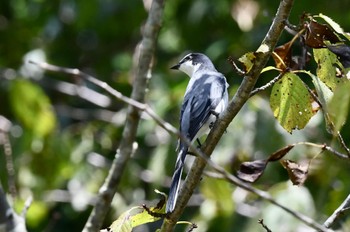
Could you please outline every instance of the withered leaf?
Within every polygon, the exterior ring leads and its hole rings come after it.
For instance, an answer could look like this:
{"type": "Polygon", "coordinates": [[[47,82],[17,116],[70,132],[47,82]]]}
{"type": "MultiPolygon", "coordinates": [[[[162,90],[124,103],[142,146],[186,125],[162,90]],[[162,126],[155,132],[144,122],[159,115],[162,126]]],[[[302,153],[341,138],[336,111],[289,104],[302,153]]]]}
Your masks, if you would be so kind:
{"type": "Polygon", "coordinates": [[[344,44],[338,44],[336,45],[328,45],[327,48],[332,52],[337,55],[340,62],[344,67],[345,68],[349,68],[350,66],[350,48],[348,45],[344,44]]]}
{"type": "Polygon", "coordinates": [[[305,43],[308,46],[312,48],[323,48],[325,47],[324,40],[330,41],[331,43],[335,43],[340,42],[339,38],[335,35],[334,31],[327,25],[325,24],[321,24],[312,19],[311,21],[306,24],[305,43]]]}
{"type": "Polygon", "coordinates": [[[269,162],[272,161],[276,161],[282,158],[293,148],[294,148],[294,145],[289,145],[285,147],[284,147],[270,155],[267,161],[269,162]]]}
{"type": "Polygon", "coordinates": [[[291,63],[293,62],[292,57],[291,48],[293,40],[289,41],[289,42],[275,48],[274,52],[272,55],[273,58],[276,64],[276,68],[283,70],[285,70],[293,65],[291,63]]]}
{"type": "Polygon", "coordinates": [[[300,164],[297,163],[293,161],[289,160],[285,159],[287,160],[281,160],[280,162],[285,169],[287,170],[289,177],[293,184],[294,185],[298,185],[298,186],[303,184],[307,178],[309,166],[309,162],[304,162],[300,164]]]}
{"type": "Polygon", "coordinates": [[[250,182],[254,182],[261,176],[264,171],[267,164],[267,160],[254,160],[256,161],[243,162],[240,166],[240,168],[238,172],[237,173],[237,177],[245,181],[250,182]]]}

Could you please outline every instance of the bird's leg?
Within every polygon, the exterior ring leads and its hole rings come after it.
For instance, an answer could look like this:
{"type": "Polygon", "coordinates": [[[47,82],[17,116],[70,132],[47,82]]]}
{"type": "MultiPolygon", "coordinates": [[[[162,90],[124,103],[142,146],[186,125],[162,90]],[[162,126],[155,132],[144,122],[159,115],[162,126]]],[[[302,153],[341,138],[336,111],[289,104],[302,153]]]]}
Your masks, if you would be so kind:
{"type": "MultiPolygon", "coordinates": [[[[211,111],[211,114],[215,116],[216,118],[215,122],[211,122],[209,125],[209,127],[211,130],[218,119],[220,114],[219,113],[215,111],[211,111]]],[[[227,132],[225,129],[225,134],[227,132]]]]}
{"type": "MultiPolygon", "coordinates": [[[[198,144],[197,148],[198,148],[199,150],[202,145],[199,139],[197,138],[196,140],[198,144]]],[[[187,152],[188,155],[197,156],[194,152],[188,151],[187,152]]]]}

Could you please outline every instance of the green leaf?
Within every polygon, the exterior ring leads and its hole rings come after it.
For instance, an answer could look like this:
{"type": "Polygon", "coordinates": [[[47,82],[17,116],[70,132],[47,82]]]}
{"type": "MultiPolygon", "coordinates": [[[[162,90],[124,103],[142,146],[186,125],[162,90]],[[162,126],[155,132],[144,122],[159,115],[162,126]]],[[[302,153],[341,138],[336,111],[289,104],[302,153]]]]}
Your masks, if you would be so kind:
{"type": "Polygon", "coordinates": [[[323,49],[313,49],[314,58],[318,66],[316,72],[317,70],[317,75],[323,83],[324,82],[333,92],[334,90],[338,84],[342,84],[346,81],[344,78],[340,78],[336,76],[336,66],[341,67],[343,67],[342,66],[338,60],[336,55],[330,51],[326,48],[321,48],[323,49]]]}
{"type": "Polygon", "coordinates": [[[304,84],[296,74],[292,73],[286,73],[273,87],[270,98],[270,105],[275,117],[279,122],[284,129],[291,133],[293,129],[301,129],[305,127],[305,126],[314,114],[312,110],[312,98],[310,94],[304,84]]]}
{"type": "Polygon", "coordinates": [[[323,114],[326,124],[326,130],[331,134],[335,133],[334,128],[334,124],[332,118],[329,113],[329,105],[334,95],[333,91],[323,82],[316,76],[310,72],[308,71],[301,71],[304,73],[308,74],[312,79],[313,84],[314,84],[317,95],[320,102],[322,106],[323,114]]]}
{"type": "Polygon", "coordinates": [[[338,86],[334,92],[334,95],[332,99],[329,104],[328,111],[328,112],[335,127],[335,133],[339,131],[342,127],[346,121],[348,116],[350,99],[350,82],[348,81],[342,85],[338,86]]]}
{"type": "Polygon", "coordinates": [[[50,100],[44,92],[40,87],[27,80],[22,79],[18,79],[13,81],[10,89],[10,97],[11,105],[13,112],[17,118],[26,128],[31,130],[35,135],[39,137],[43,137],[47,135],[53,131],[55,127],[56,123],[56,117],[51,105],[50,100]]]}
{"type": "Polygon", "coordinates": [[[309,75],[312,79],[313,84],[315,87],[316,92],[319,99],[321,103],[324,110],[328,109],[327,108],[328,103],[329,103],[333,96],[333,93],[327,85],[323,82],[316,76],[310,72],[308,71],[300,71],[302,72],[309,75]]]}
{"type": "Polygon", "coordinates": [[[117,220],[113,222],[108,231],[115,232],[131,232],[133,227],[132,228],[131,214],[130,216],[131,211],[141,207],[135,207],[131,209],[122,214],[117,220]]]}
{"type": "Polygon", "coordinates": [[[114,221],[110,227],[109,226],[111,232],[131,232],[134,227],[144,224],[157,221],[160,220],[162,215],[165,215],[165,209],[166,195],[163,193],[158,191],[158,190],[154,190],[159,194],[163,196],[163,197],[158,203],[155,207],[151,207],[146,210],[142,207],[140,206],[134,207],[128,210],[121,215],[119,217],[116,221],[114,221]]]}

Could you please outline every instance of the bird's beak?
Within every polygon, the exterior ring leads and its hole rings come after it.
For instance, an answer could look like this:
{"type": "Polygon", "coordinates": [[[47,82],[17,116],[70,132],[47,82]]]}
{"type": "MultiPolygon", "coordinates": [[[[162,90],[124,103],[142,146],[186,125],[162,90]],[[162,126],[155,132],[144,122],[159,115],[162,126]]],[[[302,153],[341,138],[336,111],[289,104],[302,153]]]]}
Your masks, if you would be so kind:
{"type": "Polygon", "coordinates": [[[179,69],[180,65],[181,64],[177,64],[173,66],[169,69],[175,69],[175,70],[179,69]]]}

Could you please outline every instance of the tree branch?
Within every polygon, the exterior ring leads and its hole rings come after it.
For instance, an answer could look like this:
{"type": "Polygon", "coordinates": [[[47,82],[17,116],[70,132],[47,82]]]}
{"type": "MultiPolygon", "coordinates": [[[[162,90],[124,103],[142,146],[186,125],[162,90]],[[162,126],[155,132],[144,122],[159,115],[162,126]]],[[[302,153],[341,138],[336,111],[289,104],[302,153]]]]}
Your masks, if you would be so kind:
{"type": "MultiPolygon", "coordinates": [[[[104,218],[108,211],[110,204],[115,193],[126,165],[133,151],[133,147],[140,118],[140,110],[134,106],[129,105],[128,110],[128,114],[121,141],[111,168],[109,174],[100,190],[96,204],[85,226],[83,231],[86,232],[98,231],[101,227],[104,218]]],[[[145,95],[150,71],[152,67],[152,59],[155,49],[158,32],[160,28],[164,5],[164,0],[153,0],[147,21],[143,33],[143,38],[140,47],[140,52],[137,65],[133,66],[137,68],[133,71],[134,77],[134,83],[131,98],[139,102],[144,102],[145,95]]]]}
{"type": "Polygon", "coordinates": [[[1,182],[0,185],[0,231],[22,232],[26,232],[25,219],[25,218],[20,216],[16,214],[9,204],[6,198],[6,195],[2,187],[1,182]]]}
{"type": "MultiPolygon", "coordinates": [[[[257,58],[251,71],[244,78],[240,86],[235,95],[222,115],[215,124],[202,147],[202,151],[207,155],[210,156],[221,137],[230,123],[243,106],[248,99],[262,70],[265,66],[285,26],[285,22],[288,18],[293,4],[293,0],[282,0],[276,14],[271,26],[257,52],[257,58]]],[[[180,191],[177,203],[174,211],[164,221],[161,230],[163,232],[172,231],[176,223],[179,219],[182,213],[200,180],[201,176],[206,165],[206,162],[202,157],[196,158],[190,171],[187,176],[185,181],[180,191]]]]}
{"type": "Polygon", "coordinates": [[[96,78],[77,69],[62,67],[46,63],[41,63],[33,61],[30,61],[30,63],[34,64],[45,70],[55,72],[63,73],[80,77],[100,87],[116,98],[139,110],[139,111],[143,111],[151,117],[155,122],[169,133],[172,134],[178,135],[178,130],[169,123],[163,120],[149,105],[123,95],[122,93],[114,89],[108,84],[96,78]]]}
{"type": "Polygon", "coordinates": [[[330,228],[340,217],[344,215],[344,211],[346,211],[350,206],[350,194],[349,194],[342,204],[337,208],[329,218],[325,221],[323,225],[327,228],[330,228]]]}

